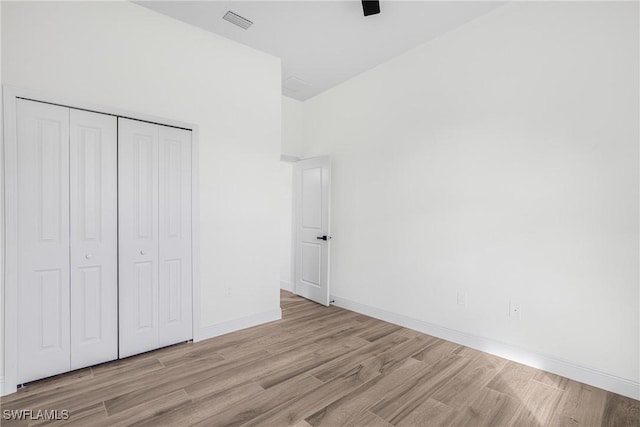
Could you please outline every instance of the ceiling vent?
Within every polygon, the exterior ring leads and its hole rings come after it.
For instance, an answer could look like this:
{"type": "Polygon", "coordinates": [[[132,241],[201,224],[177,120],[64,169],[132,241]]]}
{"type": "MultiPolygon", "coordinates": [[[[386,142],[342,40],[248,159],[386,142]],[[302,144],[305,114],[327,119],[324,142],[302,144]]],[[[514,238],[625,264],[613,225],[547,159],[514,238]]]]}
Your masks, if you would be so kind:
{"type": "Polygon", "coordinates": [[[288,90],[292,92],[297,92],[301,90],[306,89],[312,85],[299,78],[292,76],[283,81],[283,87],[288,90]]]}
{"type": "Polygon", "coordinates": [[[227,11],[223,18],[225,20],[233,24],[246,30],[253,24],[253,22],[231,11],[227,11]]]}

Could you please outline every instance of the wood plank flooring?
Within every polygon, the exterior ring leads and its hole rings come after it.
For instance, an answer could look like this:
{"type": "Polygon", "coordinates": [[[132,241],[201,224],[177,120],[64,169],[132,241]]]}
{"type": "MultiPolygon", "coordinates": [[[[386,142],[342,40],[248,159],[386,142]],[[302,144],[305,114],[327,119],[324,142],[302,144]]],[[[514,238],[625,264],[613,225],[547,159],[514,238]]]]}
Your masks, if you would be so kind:
{"type": "Polygon", "coordinates": [[[284,319],[198,343],[186,343],[32,383],[12,395],[1,398],[2,410],[69,410],[69,419],[65,421],[1,421],[2,425],[141,426],[387,426],[640,426],[640,402],[462,346],[335,307],[325,308],[283,291],[281,299],[284,319]]]}

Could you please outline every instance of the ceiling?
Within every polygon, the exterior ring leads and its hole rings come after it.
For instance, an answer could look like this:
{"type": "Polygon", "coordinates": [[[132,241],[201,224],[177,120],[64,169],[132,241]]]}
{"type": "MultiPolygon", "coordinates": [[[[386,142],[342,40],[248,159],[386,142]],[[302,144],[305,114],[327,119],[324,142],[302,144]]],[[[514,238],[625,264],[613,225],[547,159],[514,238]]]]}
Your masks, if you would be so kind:
{"type": "Polygon", "coordinates": [[[369,69],[490,11],[505,3],[480,1],[380,1],[381,14],[364,17],[360,1],[144,1],[136,3],[153,10],[281,58],[282,66],[283,94],[299,100],[306,100],[369,69]],[[253,22],[249,29],[245,30],[226,21],[221,18],[229,10],[253,22]]]}

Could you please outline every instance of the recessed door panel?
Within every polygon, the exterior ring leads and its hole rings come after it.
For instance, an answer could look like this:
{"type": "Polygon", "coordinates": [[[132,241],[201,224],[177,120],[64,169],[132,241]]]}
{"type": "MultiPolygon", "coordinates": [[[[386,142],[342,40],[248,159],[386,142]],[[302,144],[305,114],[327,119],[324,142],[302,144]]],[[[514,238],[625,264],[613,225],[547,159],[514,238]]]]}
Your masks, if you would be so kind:
{"type": "Polygon", "coordinates": [[[69,108],[25,100],[17,100],[18,176],[18,313],[18,382],[23,383],[70,370],[69,306],[69,108]]]}
{"type": "Polygon", "coordinates": [[[191,131],[163,126],[159,126],[159,256],[160,264],[159,287],[159,345],[164,346],[192,339],[191,215],[191,131]]]}
{"type": "Polygon", "coordinates": [[[301,172],[302,188],[301,195],[302,199],[301,203],[302,213],[302,228],[320,230],[322,227],[322,167],[315,167],[314,168],[304,169],[301,172]]]}
{"type": "Polygon", "coordinates": [[[78,345],[90,345],[100,343],[103,339],[102,315],[104,310],[103,285],[103,272],[101,266],[79,267],[80,276],[79,291],[80,295],[77,316],[74,323],[73,319],[71,324],[77,324],[80,328],[80,333],[78,339],[78,345]]]}
{"type": "Polygon", "coordinates": [[[320,274],[322,248],[320,244],[303,242],[301,246],[302,250],[301,259],[302,264],[301,273],[301,279],[305,284],[317,287],[320,286],[321,279],[320,274]]]}
{"type": "Polygon", "coordinates": [[[158,315],[158,274],[159,270],[158,255],[158,126],[140,121],[119,118],[118,159],[119,243],[119,356],[124,357],[150,350],[158,347],[159,338],[158,315]]]}
{"type": "Polygon", "coordinates": [[[60,242],[64,226],[62,222],[66,207],[62,206],[64,200],[60,200],[66,191],[63,187],[63,178],[68,176],[68,172],[62,169],[69,163],[63,157],[68,148],[68,141],[62,139],[60,134],[62,125],[54,120],[40,118],[37,122],[37,147],[39,171],[39,184],[38,188],[40,206],[38,207],[40,231],[40,237],[42,241],[60,242]]]}
{"type": "Polygon", "coordinates": [[[117,358],[117,324],[118,320],[117,277],[117,118],[108,115],[70,109],[70,165],[71,305],[71,368],[77,369],[117,358]]]}
{"type": "Polygon", "coordinates": [[[65,317],[64,313],[64,304],[62,297],[64,293],[63,288],[66,285],[61,282],[61,273],[60,269],[37,271],[38,283],[38,290],[36,295],[34,295],[38,302],[39,324],[40,350],[62,350],[65,346],[63,339],[63,330],[65,317]]]}
{"type": "Polygon", "coordinates": [[[160,274],[165,278],[167,285],[167,307],[165,315],[165,321],[167,324],[172,323],[181,322],[187,313],[183,313],[182,306],[182,261],[181,259],[176,259],[172,260],[165,260],[163,264],[166,270],[160,274]]]}
{"type": "Polygon", "coordinates": [[[154,276],[153,272],[154,266],[152,262],[148,261],[134,263],[135,272],[133,284],[136,290],[138,306],[137,307],[137,318],[136,331],[142,331],[146,329],[153,330],[156,326],[155,318],[157,310],[154,305],[154,284],[153,280],[154,276]]]}
{"type": "Polygon", "coordinates": [[[133,135],[132,140],[133,162],[133,183],[134,195],[133,193],[134,206],[133,204],[135,219],[134,223],[135,229],[135,235],[137,239],[153,239],[155,226],[154,218],[157,213],[154,203],[156,200],[155,188],[157,179],[157,170],[154,166],[157,158],[154,152],[157,141],[153,134],[145,134],[139,133],[133,135]]]}

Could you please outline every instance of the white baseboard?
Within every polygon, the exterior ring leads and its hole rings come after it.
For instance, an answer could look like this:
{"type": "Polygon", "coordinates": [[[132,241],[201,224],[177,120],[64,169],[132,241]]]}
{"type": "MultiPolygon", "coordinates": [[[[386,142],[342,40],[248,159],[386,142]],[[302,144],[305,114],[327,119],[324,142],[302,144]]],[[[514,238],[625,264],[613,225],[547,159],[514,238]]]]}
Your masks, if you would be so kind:
{"type": "Polygon", "coordinates": [[[488,338],[455,330],[395,313],[362,304],[332,295],[333,305],[408,328],[449,341],[502,357],[520,363],[565,377],[635,399],[640,401],[640,383],[635,381],[613,375],[568,361],[542,354],[488,338]]]}
{"type": "Polygon", "coordinates": [[[278,320],[282,318],[281,310],[278,308],[249,316],[224,322],[214,325],[202,327],[194,333],[194,342],[196,342],[215,337],[240,330],[267,323],[278,320]]]}
{"type": "Polygon", "coordinates": [[[4,377],[0,377],[0,396],[4,396],[15,392],[17,388],[16,388],[15,384],[12,389],[6,388],[5,387],[5,379],[4,377]]]}
{"type": "Polygon", "coordinates": [[[293,284],[288,282],[280,281],[280,288],[287,291],[292,292],[294,291],[293,286],[293,284]]]}

